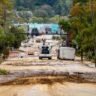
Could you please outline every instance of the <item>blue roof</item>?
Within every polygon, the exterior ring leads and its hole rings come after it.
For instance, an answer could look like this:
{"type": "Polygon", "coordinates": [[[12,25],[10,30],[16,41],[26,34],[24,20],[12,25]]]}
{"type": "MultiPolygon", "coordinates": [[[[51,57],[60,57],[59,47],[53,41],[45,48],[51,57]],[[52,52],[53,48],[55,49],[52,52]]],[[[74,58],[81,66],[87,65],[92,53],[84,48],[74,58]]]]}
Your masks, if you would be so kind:
{"type": "Polygon", "coordinates": [[[60,28],[58,24],[52,23],[48,24],[40,23],[42,24],[34,23],[29,23],[25,24],[26,23],[22,24],[14,24],[15,26],[19,26],[19,25],[23,26],[27,25],[25,26],[29,26],[29,34],[33,28],[37,28],[39,31],[44,30],[47,28],[50,28],[52,33],[55,33],[60,31],[60,28]]]}
{"type": "Polygon", "coordinates": [[[39,29],[43,27],[44,27],[47,28],[45,27],[51,28],[52,32],[53,33],[58,32],[60,28],[58,24],[42,24],[34,23],[30,23],[29,26],[29,28],[35,28],[39,29]]]}
{"type": "Polygon", "coordinates": [[[52,33],[53,32],[58,32],[59,28],[59,25],[57,24],[51,24],[52,33]]]}

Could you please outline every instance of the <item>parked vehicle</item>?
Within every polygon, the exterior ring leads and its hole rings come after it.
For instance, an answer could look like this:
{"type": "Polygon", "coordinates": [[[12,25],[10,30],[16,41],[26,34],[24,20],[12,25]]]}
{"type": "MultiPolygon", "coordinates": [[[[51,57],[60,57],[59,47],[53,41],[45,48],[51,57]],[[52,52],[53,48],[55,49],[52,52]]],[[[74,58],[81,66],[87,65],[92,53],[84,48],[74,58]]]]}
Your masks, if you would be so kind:
{"type": "Polygon", "coordinates": [[[40,50],[39,59],[48,58],[49,60],[52,59],[51,48],[51,46],[47,45],[42,45],[40,48],[40,50]]]}
{"type": "Polygon", "coordinates": [[[75,49],[71,47],[60,47],[58,51],[58,53],[57,58],[60,59],[73,60],[75,59],[75,49]]]}

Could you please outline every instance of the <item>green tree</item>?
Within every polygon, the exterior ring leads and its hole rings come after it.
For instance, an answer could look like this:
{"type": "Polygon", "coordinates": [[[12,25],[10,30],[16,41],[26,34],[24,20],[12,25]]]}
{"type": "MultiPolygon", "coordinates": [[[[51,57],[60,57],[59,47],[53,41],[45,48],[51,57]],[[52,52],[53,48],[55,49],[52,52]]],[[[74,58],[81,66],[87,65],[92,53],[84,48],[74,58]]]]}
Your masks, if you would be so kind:
{"type": "Polygon", "coordinates": [[[2,26],[5,27],[7,18],[7,13],[10,9],[11,11],[12,5],[11,7],[12,3],[11,5],[12,1],[10,0],[0,0],[0,16],[1,18],[0,19],[2,19],[2,26]]]}
{"type": "Polygon", "coordinates": [[[96,67],[96,24],[94,24],[94,25],[87,28],[83,30],[83,34],[81,35],[83,39],[83,43],[82,41],[84,52],[85,50],[86,57],[88,57],[91,61],[91,59],[94,60],[95,64],[96,67]]]}
{"type": "Polygon", "coordinates": [[[75,34],[74,37],[78,45],[79,49],[79,50],[81,53],[81,60],[83,60],[83,53],[86,54],[86,57],[90,57],[92,61],[93,58],[96,64],[96,38],[95,40],[96,36],[96,31],[95,33],[96,27],[96,22],[95,24],[96,18],[96,0],[87,0],[83,2],[83,0],[81,2],[77,0],[74,0],[77,2],[75,2],[73,7],[71,11],[71,25],[74,30],[75,34]],[[94,1],[94,5],[93,3],[94,1]]]}
{"type": "Polygon", "coordinates": [[[65,32],[63,37],[65,37],[66,34],[66,45],[69,46],[70,46],[70,41],[71,43],[70,36],[71,26],[70,21],[66,20],[61,20],[59,23],[59,24],[62,30],[63,28],[64,32],[65,32]]]}
{"type": "Polygon", "coordinates": [[[13,34],[14,38],[15,38],[13,43],[12,44],[13,47],[15,48],[19,48],[19,46],[20,46],[22,41],[26,39],[26,34],[23,28],[21,27],[12,27],[10,30],[11,34],[13,34]]]}
{"type": "Polygon", "coordinates": [[[5,36],[5,34],[3,28],[0,28],[0,52],[1,54],[4,48],[5,36]]]}

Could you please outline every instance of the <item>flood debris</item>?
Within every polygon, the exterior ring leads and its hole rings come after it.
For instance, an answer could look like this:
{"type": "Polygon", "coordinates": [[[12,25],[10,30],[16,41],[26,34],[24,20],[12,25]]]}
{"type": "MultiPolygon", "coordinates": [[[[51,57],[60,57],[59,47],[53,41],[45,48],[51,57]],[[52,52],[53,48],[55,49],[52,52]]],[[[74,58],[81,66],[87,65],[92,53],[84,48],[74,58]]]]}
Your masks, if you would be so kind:
{"type": "Polygon", "coordinates": [[[68,72],[62,72],[50,71],[46,71],[46,72],[43,70],[39,71],[25,70],[27,71],[23,70],[25,71],[18,71],[10,72],[10,74],[8,75],[4,75],[0,76],[0,83],[1,85],[6,84],[23,84],[38,83],[48,83],[53,84],[51,83],[57,82],[62,83],[63,80],[63,82],[66,81],[70,82],[83,83],[96,83],[96,73],[94,72],[95,73],[91,72],[93,73],[89,72],[91,73],[85,73],[75,72],[71,74],[68,72]],[[50,77],[52,78],[49,78],[50,77]]]}

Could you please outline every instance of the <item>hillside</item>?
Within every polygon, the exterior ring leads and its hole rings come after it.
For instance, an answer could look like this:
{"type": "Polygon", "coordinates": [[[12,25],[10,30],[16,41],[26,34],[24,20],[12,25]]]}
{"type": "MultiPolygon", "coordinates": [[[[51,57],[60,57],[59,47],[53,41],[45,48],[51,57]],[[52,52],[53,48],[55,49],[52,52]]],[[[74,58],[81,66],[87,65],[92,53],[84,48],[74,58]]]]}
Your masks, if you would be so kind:
{"type": "Polygon", "coordinates": [[[41,13],[45,14],[49,16],[53,16],[58,14],[59,15],[68,15],[70,10],[70,5],[72,4],[72,0],[15,0],[15,8],[18,10],[31,10],[35,15],[39,15],[36,13],[41,13]]]}

